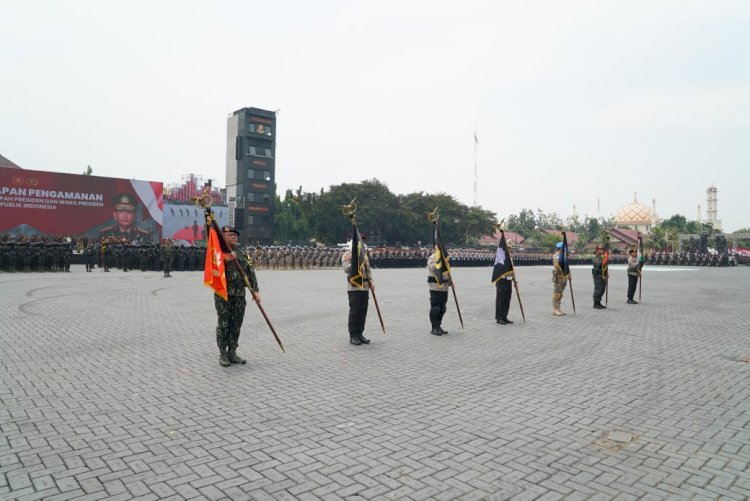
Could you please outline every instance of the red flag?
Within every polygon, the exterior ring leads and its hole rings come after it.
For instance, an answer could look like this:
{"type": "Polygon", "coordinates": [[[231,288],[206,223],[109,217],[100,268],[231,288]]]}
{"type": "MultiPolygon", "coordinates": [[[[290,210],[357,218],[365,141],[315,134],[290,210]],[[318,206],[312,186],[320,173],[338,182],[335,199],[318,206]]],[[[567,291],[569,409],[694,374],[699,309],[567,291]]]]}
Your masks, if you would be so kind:
{"type": "Polygon", "coordinates": [[[225,271],[225,263],[219,240],[219,236],[213,226],[210,226],[206,252],[206,259],[204,269],[204,284],[214,290],[214,292],[225,300],[228,300],[228,295],[225,271]]]}

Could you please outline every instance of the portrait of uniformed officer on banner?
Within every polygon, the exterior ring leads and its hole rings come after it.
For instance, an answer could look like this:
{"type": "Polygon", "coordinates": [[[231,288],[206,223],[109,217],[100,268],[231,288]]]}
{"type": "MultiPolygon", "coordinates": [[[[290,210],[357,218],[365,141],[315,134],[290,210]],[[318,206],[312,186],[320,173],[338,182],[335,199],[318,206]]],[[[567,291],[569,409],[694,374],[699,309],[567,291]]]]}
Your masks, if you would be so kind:
{"type": "Polygon", "coordinates": [[[117,239],[125,239],[129,242],[133,242],[139,239],[147,240],[149,235],[148,231],[144,229],[136,227],[135,222],[136,217],[135,212],[137,201],[136,197],[130,194],[122,193],[115,196],[112,204],[113,208],[113,224],[102,228],[100,232],[100,238],[113,237],[117,239]]]}

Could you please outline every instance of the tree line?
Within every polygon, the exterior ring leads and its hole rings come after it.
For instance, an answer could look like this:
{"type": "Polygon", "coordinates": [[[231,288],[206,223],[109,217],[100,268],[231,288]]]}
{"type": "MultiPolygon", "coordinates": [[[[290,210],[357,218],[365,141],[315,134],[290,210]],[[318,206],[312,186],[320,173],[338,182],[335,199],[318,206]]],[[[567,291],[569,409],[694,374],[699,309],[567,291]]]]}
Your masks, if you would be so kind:
{"type": "MultiPolygon", "coordinates": [[[[442,237],[447,245],[474,246],[483,235],[492,234],[498,221],[495,213],[478,207],[471,207],[457,201],[453,196],[443,193],[415,192],[403,195],[392,193],[386,184],[375,178],[357,183],[345,183],[331,186],[318,192],[304,192],[300,186],[297,190],[287,190],[282,198],[276,194],[274,220],[276,241],[280,244],[306,244],[317,242],[328,245],[345,242],[351,236],[351,224],[340,208],[355,198],[358,208],[356,216],[361,231],[367,235],[372,245],[414,246],[432,244],[432,227],[425,215],[437,207],[440,213],[442,237]]],[[[580,235],[575,250],[580,250],[590,241],[602,241],[602,233],[615,227],[613,218],[572,215],[564,219],[554,212],[546,213],[541,209],[533,210],[526,208],[515,214],[510,214],[505,220],[505,229],[519,233],[529,241],[524,245],[551,251],[559,240],[557,235],[547,234],[542,230],[565,230],[580,235]]],[[[716,231],[708,224],[690,221],[683,215],[677,214],[656,224],[645,244],[650,248],[660,250],[679,245],[676,235],[683,234],[709,235],[716,231]]]]}
{"type": "Polygon", "coordinates": [[[394,245],[401,246],[432,245],[432,226],[425,215],[437,207],[440,214],[442,239],[449,245],[474,245],[482,235],[493,232],[496,219],[495,213],[476,207],[465,206],[450,195],[443,193],[432,194],[417,192],[401,195],[392,193],[386,185],[375,178],[357,183],[344,183],[319,192],[303,192],[301,187],[297,190],[287,190],[283,199],[276,195],[274,221],[276,238],[279,243],[308,243],[313,241],[328,244],[345,242],[351,236],[351,224],[348,217],[342,214],[341,207],[356,198],[357,208],[356,217],[358,225],[373,245],[394,245]]]}

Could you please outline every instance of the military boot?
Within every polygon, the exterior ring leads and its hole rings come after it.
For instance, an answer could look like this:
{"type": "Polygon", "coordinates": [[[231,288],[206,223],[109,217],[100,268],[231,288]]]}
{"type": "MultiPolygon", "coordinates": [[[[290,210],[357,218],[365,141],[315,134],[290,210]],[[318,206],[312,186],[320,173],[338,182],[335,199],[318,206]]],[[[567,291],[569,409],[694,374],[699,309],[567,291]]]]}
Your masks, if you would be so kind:
{"type": "Polygon", "coordinates": [[[369,344],[370,342],[370,340],[369,339],[364,337],[362,331],[358,331],[357,336],[361,344],[369,344]]]}
{"type": "Polygon", "coordinates": [[[228,351],[226,347],[222,347],[224,348],[220,348],[220,357],[219,362],[222,367],[228,367],[232,364],[231,363],[228,357],[228,351]]]}
{"type": "Polygon", "coordinates": [[[231,347],[228,351],[228,360],[233,364],[245,364],[247,360],[241,357],[236,354],[236,347],[231,347]]]}
{"type": "Polygon", "coordinates": [[[362,344],[362,342],[356,332],[350,332],[350,342],[352,345],[356,345],[358,346],[362,344]]]}

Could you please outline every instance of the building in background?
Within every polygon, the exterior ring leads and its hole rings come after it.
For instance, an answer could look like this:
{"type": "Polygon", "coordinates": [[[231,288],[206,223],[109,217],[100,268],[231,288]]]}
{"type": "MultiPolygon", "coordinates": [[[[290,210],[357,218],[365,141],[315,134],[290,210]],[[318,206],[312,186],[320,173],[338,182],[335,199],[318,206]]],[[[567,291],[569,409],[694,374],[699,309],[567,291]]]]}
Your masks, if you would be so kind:
{"type": "Polygon", "coordinates": [[[657,225],[659,221],[656,212],[656,203],[655,198],[652,202],[652,207],[642,203],[638,202],[636,194],[633,202],[625,205],[614,215],[614,224],[616,228],[630,229],[639,231],[645,234],[650,234],[652,228],[657,225]]]}
{"type": "Polygon", "coordinates": [[[4,168],[21,169],[21,167],[16,164],[5,157],[1,155],[0,156],[0,168],[4,168]]]}
{"type": "Polygon", "coordinates": [[[707,218],[706,223],[711,224],[714,230],[722,231],[722,225],[721,221],[718,217],[718,189],[712,185],[707,190],[707,212],[706,210],[707,218]]]}
{"type": "Polygon", "coordinates": [[[168,184],[164,186],[164,200],[177,204],[181,203],[194,204],[194,197],[202,194],[205,189],[209,190],[214,205],[223,205],[224,201],[224,194],[221,189],[213,185],[212,180],[205,180],[202,176],[191,173],[182,177],[180,182],[168,184]]]}
{"type": "Polygon", "coordinates": [[[253,108],[244,108],[234,112],[228,117],[227,136],[226,190],[229,213],[229,223],[240,231],[242,245],[255,244],[273,244],[274,196],[275,192],[276,112],[253,108]]]}

